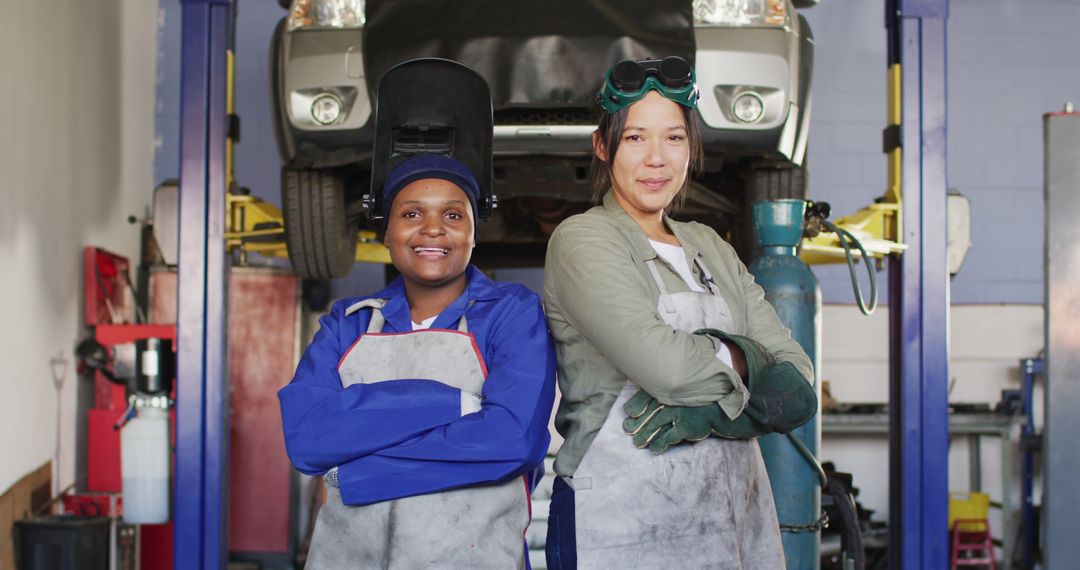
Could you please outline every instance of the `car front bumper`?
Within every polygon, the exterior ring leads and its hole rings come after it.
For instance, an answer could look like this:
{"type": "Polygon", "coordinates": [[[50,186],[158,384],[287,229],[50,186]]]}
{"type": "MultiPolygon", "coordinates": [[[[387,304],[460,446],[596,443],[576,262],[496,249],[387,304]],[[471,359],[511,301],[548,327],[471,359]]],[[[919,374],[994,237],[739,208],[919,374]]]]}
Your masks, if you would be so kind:
{"type": "MultiPolygon", "coordinates": [[[[746,157],[801,164],[805,151],[810,99],[809,94],[813,40],[804,18],[797,16],[789,28],[745,28],[699,27],[694,30],[697,49],[695,65],[702,94],[698,109],[706,155],[726,158],[746,157]],[[751,124],[739,122],[732,113],[733,98],[750,91],[761,98],[764,108],[761,120],[751,124]]],[[[286,33],[283,20],[275,33],[271,52],[272,90],[276,134],[283,164],[296,168],[333,168],[369,162],[373,143],[373,121],[371,95],[361,50],[364,30],[303,30],[286,33]],[[321,94],[332,94],[343,104],[341,120],[329,125],[318,124],[311,111],[312,101],[321,94]]],[[[596,124],[592,109],[556,107],[545,109],[538,103],[497,108],[494,135],[495,158],[536,156],[583,157],[591,154],[591,136],[596,124]],[[534,116],[525,125],[513,111],[523,111],[534,116]],[[547,112],[549,117],[532,120],[547,112]]]]}

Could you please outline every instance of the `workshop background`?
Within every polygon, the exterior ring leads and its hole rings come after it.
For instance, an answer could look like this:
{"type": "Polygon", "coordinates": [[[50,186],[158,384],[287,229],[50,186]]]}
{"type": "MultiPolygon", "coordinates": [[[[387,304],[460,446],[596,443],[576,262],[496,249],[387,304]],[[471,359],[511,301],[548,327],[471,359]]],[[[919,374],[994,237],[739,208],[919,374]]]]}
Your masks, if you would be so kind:
{"type": "MultiPolygon", "coordinates": [[[[92,389],[78,379],[71,349],[81,337],[82,246],[97,243],[131,259],[138,259],[139,229],[127,219],[146,217],[154,185],[179,175],[180,2],[45,0],[5,3],[0,28],[0,71],[6,85],[0,94],[0,168],[5,206],[0,208],[0,264],[9,274],[0,349],[5,373],[1,376],[0,489],[7,489],[25,475],[52,460],[54,493],[72,484],[85,461],[80,435],[92,389]]],[[[1043,346],[1043,166],[1042,115],[1079,99],[1080,2],[1060,0],[952,0],[948,28],[948,182],[971,200],[972,248],[951,289],[950,402],[997,403],[1002,389],[1019,387],[1019,359],[1036,356],[1043,346]]],[[[809,198],[832,203],[834,213],[860,209],[886,189],[886,164],[880,146],[886,108],[884,3],[864,0],[824,0],[804,13],[813,28],[816,42],[813,113],[809,147],[809,198]]],[[[886,402],[888,333],[886,309],[864,318],[855,308],[846,266],[814,267],[825,297],[822,376],[839,402],[886,402]]],[[[240,2],[237,25],[237,111],[243,119],[243,136],[236,150],[236,180],[267,201],[278,202],[278,159],[271,126],[266,73],[270,33],[284,12],[275,2],[240,2]]],[[[825,437],[820,456],[854,474],[862,503],[883,519],[888,511],[888,451],[885,437],[825,437]]],[[[357,264],[348,278],[334,282],[334,296],[370,293],[382,286],[383,267],[357,264]]],[[[950,489],[967,489],[969,452],[963,439],[952,442],[949,457],[950,489]]],[[[982,454],[984,488],[998,498],[1002,484],[997,446],[987,444],[982,454]]],[[[497,278],[521,281],[537,290],[542,280],[540,270],[500,270],[497,278]]]]}

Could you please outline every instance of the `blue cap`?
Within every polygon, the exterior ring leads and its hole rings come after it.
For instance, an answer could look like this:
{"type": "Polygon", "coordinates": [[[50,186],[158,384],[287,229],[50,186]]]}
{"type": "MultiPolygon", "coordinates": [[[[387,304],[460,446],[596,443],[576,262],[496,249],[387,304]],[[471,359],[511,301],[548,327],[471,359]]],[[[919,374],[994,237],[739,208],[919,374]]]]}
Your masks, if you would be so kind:
{"type": "Polygon", "coordinates": [[[447,156],[435,154],[423,154],[411,157],[398,165],[391,171],[383,188],[383,200],[382,215],[388,217],[394,198],[403,188],[416,181],[426,179],[440,179],[449,181],[462,189],[469,199],[473,214],[474,225],[479,222],[477,205],[480,195],[479,185],[473,173],[462,163],[447,156]]]}

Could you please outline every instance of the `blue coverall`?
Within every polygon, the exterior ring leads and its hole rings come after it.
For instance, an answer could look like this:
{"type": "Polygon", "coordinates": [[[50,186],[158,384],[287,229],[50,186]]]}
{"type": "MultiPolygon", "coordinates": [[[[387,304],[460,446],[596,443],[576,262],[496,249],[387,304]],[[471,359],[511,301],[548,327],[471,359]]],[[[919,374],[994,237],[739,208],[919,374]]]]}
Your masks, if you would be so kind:
{"type": "MultiPolygon", "coordinates": [[[[432,329],[454,329],[463,313],[487,369],[480,412],[462,416],[460,390],[433,380],[421,378],[352,385],[343,389],[338,372],[338,363],[367,328],[372,312],[364,309],[347,316],[344,310],[365,297],[340,300],[320,320],[321,328],[303,355],[293,380],[279,392],[287,452],[298,471],[317,476],[336,466],[343,503],[359,505],[497,481],[524,474],[530,475],[530,488],[538,482],[549,443],[548,421],[554,399],[555,353],[538,296],[519,284],[493,282],[473,266],[467,267],[467,289],[435,319],[432,329]]],[[[383,333],[399,333],[413,330],[403,282],[400,278],[370,297],[389,300],[382,311],[386,321],[383,333]]]]}

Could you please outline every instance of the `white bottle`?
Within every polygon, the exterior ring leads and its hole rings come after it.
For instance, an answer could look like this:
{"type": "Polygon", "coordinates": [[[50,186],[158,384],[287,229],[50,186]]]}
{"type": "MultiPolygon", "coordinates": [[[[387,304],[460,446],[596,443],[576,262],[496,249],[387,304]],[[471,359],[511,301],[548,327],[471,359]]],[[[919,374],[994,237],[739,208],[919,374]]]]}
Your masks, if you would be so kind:
{"type": "Polygon", "coordinates": [[[170,448],[168,411],[164,406],[165,398],[138,398],[135,408],[137,415],[125,424],[121,432],[121,466],[124,521],[130,524],[160,524],[168,521],[170,513],[170,448]]]}

